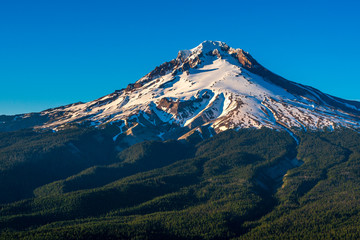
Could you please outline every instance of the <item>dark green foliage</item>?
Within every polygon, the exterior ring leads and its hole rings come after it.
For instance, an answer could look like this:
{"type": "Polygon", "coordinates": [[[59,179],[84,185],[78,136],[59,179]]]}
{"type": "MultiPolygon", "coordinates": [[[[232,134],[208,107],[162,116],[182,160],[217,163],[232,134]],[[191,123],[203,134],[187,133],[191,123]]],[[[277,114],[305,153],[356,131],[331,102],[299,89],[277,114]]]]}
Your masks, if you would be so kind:
{"type": "MultiPolygon", "coordinates": [[[[40,143],[43,138],[36,133],[30,132],[21,140],[33,145],[35,149],[46,148],[53,155],[59,147],[58,160],[67,163],[66,159],[74,159],[74,156],[64,154],[69,143],[74,144],[89,161],[89,165],[83,164],[76,169],[72,164],[73,173],[68,173],[59,166],[59,175],[51,179],[41,178],[44,183],[30,188],[37,196],[16,202],[0,205],[0,239],[239,239],[356,239],[360,237],[360,134],[344,129],[331,132],[299,132],[300,144],[298,147],[292,137],[286,133],[267,129],[253,130],[227,131],[199,143],[195,141],[144,142],[117,153],[110,137],[100,130],[92,130],[74,129],[57,135],[45,134],[47,141],[40,143]],[[89,141],[94,136],[102,136],[110,141],[106,144],[110,149],[97,148],[89,141]],[[290,165],[295,156],[304,163],[300,166],[290,165]],[[79,139],[86,135],[87,143],[79,139]],[[105,155],[94,157],[97,151],[105,155]]],[[[3,137],[14,140],[0,141],[0,152],[13,146],[13,150],[24,149],[21,145],[14,146],[20,138],[15,132],[3,137]]],[[[14,170],[18,164],[34,161],[29,149],[20,161],[8,161],[14,170]]]]}
{"type": "Polygon", "coordinates": [[[252,230],[241,237],[245,239],[257,239],[261,238],[276,239],[360,239],[360,207],[359,203],[360,197],[360,134],[350,130],[343,129],[332,132],[311,132],[301,134],[301,143],[298,149],[298,155],[305,163],[300,167],[289,171],[284,181],[284,185],[279,190],[277,195],[280,200],[279,204],[272,212],[256,222],[247,223],[252,230]]]}
{"type": "Polygon", "coordinates": [[[0,192],[5,193],[0,196],[0,203],[18,200],[28,197],[32,197],[33,190],[37,187],[55,180],[70,176],[78,172],[95,164],[102,164],[109,163],[110,157],[113,153],[113,143],[110,137],[99,131],[88,129],[77,128],[54,133],[50,132],[40,133],[28,130],[24,130],[11,133],[0,133],[0,192]]]}
{"type": "Polygon", "coordinates": [[[66,179],[57,181],[47,185],[37,188],[34,192],[36,196],[46,196],[50,194],[59,194],[84,189],[99,187],[116,180],[139,172],[146,171],[156,168],[168,165],[176,161],[192,156],[194,151],[192,145],[184,144],[174,141],[160,142],[154,141],[137,144],[117,154],[113,160],[114,164],[102,166],[94,166],[66,179]]]}

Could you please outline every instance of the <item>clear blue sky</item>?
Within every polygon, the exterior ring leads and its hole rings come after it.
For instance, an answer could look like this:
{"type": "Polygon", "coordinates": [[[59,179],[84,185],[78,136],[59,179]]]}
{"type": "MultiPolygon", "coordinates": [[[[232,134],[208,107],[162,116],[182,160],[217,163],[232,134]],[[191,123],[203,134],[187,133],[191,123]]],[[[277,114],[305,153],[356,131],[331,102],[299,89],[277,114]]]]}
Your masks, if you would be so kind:
{"type": "Polygon", "coordinates": [[[347,99],[360,99],[360,1],[353,0],[333,1],[287,1],[250,0],[242,1],[131,1],[111,0],[99,1],[53,0],[49,1],[1,0],[0,8],[0,114],[11,114],[38,111],[48,108],[80,101],[87,101],[95,99],[124,87],[129,83],[134,82],[160,64],[176,57],[178,50],[192,48],[205,40],[221,40],[236,48],[241,48],[251,53],[259,62],[272,71],[290,80],[315,87],[324,92],[347,99]]]}

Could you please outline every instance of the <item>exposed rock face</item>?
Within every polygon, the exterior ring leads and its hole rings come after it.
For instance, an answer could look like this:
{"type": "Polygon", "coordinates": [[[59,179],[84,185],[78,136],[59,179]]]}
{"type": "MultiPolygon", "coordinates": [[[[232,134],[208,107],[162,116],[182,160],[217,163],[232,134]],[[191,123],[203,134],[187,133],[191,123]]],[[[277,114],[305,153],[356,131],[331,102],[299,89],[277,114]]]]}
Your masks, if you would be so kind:
{"type": "Polygon", "coordinates": [[[0,126],[1,131],[13,130],[25,127],[36,127],[36,129],[49,129],[60,130],[70,124],[81,124],[99,127],[105,127],[112,126],[114,133],[114,141],[131,144],[147,139],[175,139],[194,134],[204,137],[209,137],[218,132],[233,128],[255,128],[268,127],[291,132],[294,128],[301,129],[320,129],[325,128],[332,129],[340,126],[359,130],[360,116],[360,102],[348,101],[325,94],[314,88],[289,81],[273,73],[262,66],[248,53],[240,49],[234,49],[221,42],[205,41],[194,49],[180,51],[175,59],[162,64],[136,82],[123,89],[88,103],[81,103],[47,110],[37,114],[16,116],[20,124],[14,124],[13,117],[6,116],[0,118],[4,122],[0,126]],[[29,116],[32,120],[25,120],[29,116]]]}

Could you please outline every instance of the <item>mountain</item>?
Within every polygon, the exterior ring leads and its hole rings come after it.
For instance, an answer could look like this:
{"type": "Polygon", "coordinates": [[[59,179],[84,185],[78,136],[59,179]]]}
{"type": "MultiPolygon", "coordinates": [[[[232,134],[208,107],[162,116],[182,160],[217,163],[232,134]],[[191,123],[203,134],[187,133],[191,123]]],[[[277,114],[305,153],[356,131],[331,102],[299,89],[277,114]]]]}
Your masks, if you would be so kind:
{"type": "Polygon", "coordinates": [[[358,129],[360,125],[360,102],[344,100],[324,93],[312,87],[289,81],[271,72],[261,65],[248,53],[240,49],[235,49],[222,42],[214,41],[204,41],[198,46],[190,50],[180,51],[175,59],[162,64],[136,82],[120,90],[93,101],[85,103],[76,103],[40,112],[13,116],[0,116],[0,131],[8,131],[31,127],[39,130],[44,129],[61,130],[75,124],[86,125],[111,129],[114,139],[128,146],[145,140],[156,139],[160,140],[185,138],[193,134],[206,138],[228,129],[253,128],[260,128],[265,127],[275,129],[285,130],[290,133],[295,129],[333,129],[339,127],[358,129]]]}
{"type": "Polygon", "coordinates": [[[179,52],[177,58],[161,65],[135,83],[123,89],[88,103],[77,103],[41,112],[12,116],[0,116],[0,240],[19,239],[190,239],[234,239],[360,239],[360,162],[359,103],[338,98],[322,93],[316,89],[286,80],[265,69],[243,50],[231,48],[224,43],[207,41],[193,49],[179,52]]]}

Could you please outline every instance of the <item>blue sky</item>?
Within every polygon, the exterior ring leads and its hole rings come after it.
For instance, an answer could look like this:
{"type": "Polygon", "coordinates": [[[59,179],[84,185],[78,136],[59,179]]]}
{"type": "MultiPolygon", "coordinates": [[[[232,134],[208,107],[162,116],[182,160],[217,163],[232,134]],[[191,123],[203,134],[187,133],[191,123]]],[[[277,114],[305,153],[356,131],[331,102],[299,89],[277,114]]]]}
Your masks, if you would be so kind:
{"type": "Polygon", "coordinates": [[[324,92],[347,99],[360,99],[360,1],[351,0],[335,1],[263,1],[259,0],[247,1],[108,1],[57,1],[45,1],[1,0],[0,8],[0,114],[12,114],[39,111],[49,108],[80,101],[88,101],[98,98],[137,80],[157,66],[176,57],[178,50],[193,48],[206,39],[223,41],[235,48],[241,48],[251,53],[253,57],[270,70],[290,80],[315,87],[324,92]]]}

